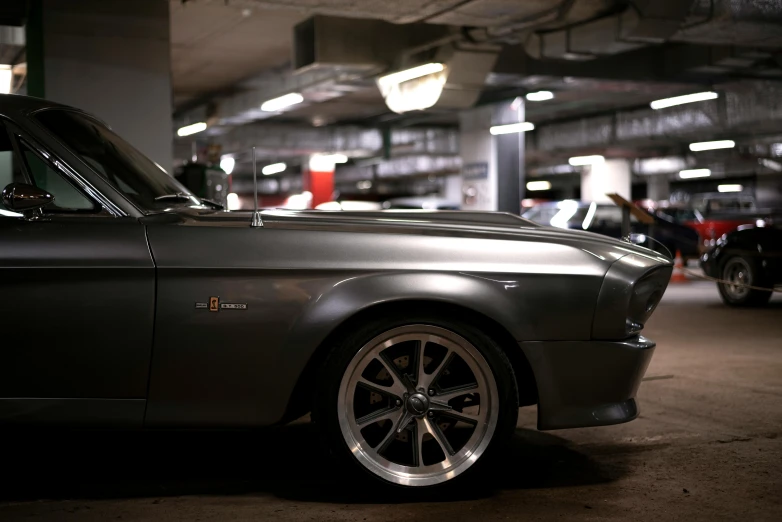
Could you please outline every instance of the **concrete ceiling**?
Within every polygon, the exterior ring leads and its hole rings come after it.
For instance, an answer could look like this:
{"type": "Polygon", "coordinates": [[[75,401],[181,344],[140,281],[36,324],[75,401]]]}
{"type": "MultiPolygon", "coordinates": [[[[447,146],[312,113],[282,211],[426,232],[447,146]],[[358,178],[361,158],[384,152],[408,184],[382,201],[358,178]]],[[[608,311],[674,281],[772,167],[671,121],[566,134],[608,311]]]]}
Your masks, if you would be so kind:
{"type": "MultiPolygon", "coordinates": [[[[479,104],[509,99],[537,89],[555,91],[554,100],[527,103],[526,119],[539,126],[534,135],[556,134],[554,126],[586,118],[621,119],[621,114],[647,109],[649,101],[698,90],[717,89],[728,80],[782,78],[780,54],[775,44],[782,18],[778,2],[760,17],[753,8],[763,0],[735,3],[731,0],[680,0],[694,7],[685,21],[675,20],[676,38],[635,40],[629,50],[617,50],[603,41],[609,37],[626,44],[616,33],[622,11],[613,8],[627,3],[615,0],[171,0],[172,60],[175,102],[179,110],[177,125],[206,120],[216,106],[227,122],[214,127],[215,136],[270,117],[267,124],[293,125],[288,133],[298,132],[301,140],[318,125],[357,125],[363,128],[458,125],[455,111],[430,111],[397,115],[387,109],[372,79],[377,72],[340,79],[329,77],[323,70],[315,88],[306,92],[309,71],[291,71],[293,26],[312,15],[319,14],[364,19],[378,19],[397,24],[425,22],[416,26],[431,32],[442,28],[427,24],[481,27],[487,40],[504,45],[498,62],[488,77],[479,104]],[[525,32],[546,29],[545,34],[563,33],[576,22],[596,17],[611,23],[587,34],[573,33],[600,51],[589,60],[536,58],[522,42],[525,32]],[[287,90],[304,92],[306,102],[280,114],[259,115],[231,121],[232,111],[258,112],[261,102],[287,90]],[[675,43],[687,38],[698,43],[675,43]],[[335,88],[344,94],[332,97],[335,88]],[[718,45],[727,41],[735,46],[718,45]]],[[[651,9],[661,5],[680,7],[678,0],[650,2],[630,2],[644,13],[642,21],[658,23],[671,22],[651,9]]],[[[647,145],[675,143],[677,139],[647,135],[647,145]]],[[[777,132],[782,124],[781,116],[762,131],[777,132]]],[[[474,34],[454,33],[472,42],[474,34]]],[[[351,24],[368,24],[368,20],[351,20],[351,24]]],[[[368,43],[347,39],[352,46],[368,43]]],[[[549,153],[545,147],[537,147],[540,154],[549,153]]],[[[719,123],[709,132],[720,133],[719,123]]]]}
{"type": "Polygon", "coordinates": [[[502,26],[510,23],[561,22],[572,23],[593,16],[595,12],[606,10],[616,4],[616,0],[581,0],[575,4],[570,0],[398,0],[391,1],[385,0],[230,0],[232,4],[247,6],[257,6],[267,8],[282,8],[294,10],[307,15],[320,14],[345,17],[378,19],[400,24],[423,22],[440,24],[479,27],[502,26]],[[564,15],[557,19],[560,12],[564,15]]]}
{"type": "Polygon", "coordinates": [[[171,53],[174,102],[176,106],[210,94],[231,88],[243,80],[266,69],[282,66],[290,61],[293,26],[306,16],[294,10],[271,10],[220,1],[183,3],[178,0],[170,2],[171,26],[171,53]]]}

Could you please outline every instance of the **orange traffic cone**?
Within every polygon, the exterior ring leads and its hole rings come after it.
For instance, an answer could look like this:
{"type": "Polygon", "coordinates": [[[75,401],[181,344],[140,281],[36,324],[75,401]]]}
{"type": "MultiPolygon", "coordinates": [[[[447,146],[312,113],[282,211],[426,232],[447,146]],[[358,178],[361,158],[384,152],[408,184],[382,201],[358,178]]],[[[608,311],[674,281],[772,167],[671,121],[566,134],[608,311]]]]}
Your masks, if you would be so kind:
{"type": "Polygon", "coordinates": [[[680,250],[677,249],[674,261],[674,268],[671,276],[670,283],[684,283],[689,281],[685,274],[684,269],[684,265],[683,260],[681,256],[680,250]]]}

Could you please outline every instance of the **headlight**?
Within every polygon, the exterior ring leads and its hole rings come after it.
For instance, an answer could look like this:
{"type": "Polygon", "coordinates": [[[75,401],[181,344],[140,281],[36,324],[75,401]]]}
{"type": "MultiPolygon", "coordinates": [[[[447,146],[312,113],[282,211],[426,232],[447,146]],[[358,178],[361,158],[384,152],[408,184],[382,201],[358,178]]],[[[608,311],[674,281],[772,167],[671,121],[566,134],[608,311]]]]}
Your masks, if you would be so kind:
{"type": "Polygon", "coordinates": [[[611,266],[606,275],[599,294],[592,329],[592,337],[596,339],[617,340],[624,339],[640,332],[660,301],[667,286],[673,269],[672,264],[664,264],[659,261],[638,255],[632,254],[620,259],[611,266]]]}

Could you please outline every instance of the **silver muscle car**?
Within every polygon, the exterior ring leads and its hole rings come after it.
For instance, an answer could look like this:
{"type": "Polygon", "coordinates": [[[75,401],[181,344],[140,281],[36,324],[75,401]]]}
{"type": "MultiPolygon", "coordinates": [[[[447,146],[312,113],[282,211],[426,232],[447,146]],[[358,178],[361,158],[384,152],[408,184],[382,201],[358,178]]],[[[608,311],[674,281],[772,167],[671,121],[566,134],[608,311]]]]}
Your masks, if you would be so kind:
{"type": "Polygon", "coordinates": [[[390,484],[427,487],[472,475],[501,452],[516,423],[519,406],[537,404],[539,429],[610,425],[637,417],[636,392],[655,345],[640,334],[668,284],[673,263],[650,250],[594,234],[543,227],[510,214],[448,211],[264,211],[253,228],[251,212],[228,212],[197,198],[96,119],[76,109],[20,96],[0,96],[0,297],[0,422],[4,424],[163,428],[263,427],[287,422],[309,413],[337,460],[390,484]]]}

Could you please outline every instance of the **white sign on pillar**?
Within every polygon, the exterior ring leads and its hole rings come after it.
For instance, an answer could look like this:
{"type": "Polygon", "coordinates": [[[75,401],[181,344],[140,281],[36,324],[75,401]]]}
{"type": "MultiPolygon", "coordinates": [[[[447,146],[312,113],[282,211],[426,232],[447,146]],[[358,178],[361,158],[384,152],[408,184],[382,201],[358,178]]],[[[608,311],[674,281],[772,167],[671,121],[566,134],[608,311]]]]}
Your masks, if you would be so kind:
{"type": "Polygon", "coordinates": [[[581,199],[586,202],[607,203],[613,202],[606,194],[613,193],[618,194],[627,200],[631,200],[631,166],[629,160],[619,159],[610,159],[583,168],[581,179],[581,199]]]}

